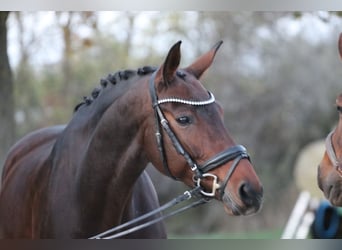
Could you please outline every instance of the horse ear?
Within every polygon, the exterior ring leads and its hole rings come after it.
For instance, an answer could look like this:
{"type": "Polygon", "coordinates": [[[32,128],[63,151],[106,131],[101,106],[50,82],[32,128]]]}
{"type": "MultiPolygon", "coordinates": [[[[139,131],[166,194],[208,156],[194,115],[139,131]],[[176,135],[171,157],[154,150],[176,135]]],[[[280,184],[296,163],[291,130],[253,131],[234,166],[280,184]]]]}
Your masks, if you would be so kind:
{"type": "Polygon", "coordinates": [[[179,65],[181,56],[180,49],[181,41],[178,41],[177,43],[173,45],[169,51],[167,56],[164,62],[159,69],[156,75],[156,82],[160,85],[161,83],[163,87],[168,87],[175,77],[176,72],[179,65]]]}
{"type": "Polygon", "coordinates": [[[199,80],[202,75],[209,67],[212,63],[217,51],[223,42],[224,41],[220,41],[214,45],[212,49],[198,58],[198,59],[185,69],[187,71],[193,74],[199,80]]]}
{"type": "Polygon", "coordinates": [[[342,60],[342,33],[340,33],[338,44],[339,53],[342,60]]]}

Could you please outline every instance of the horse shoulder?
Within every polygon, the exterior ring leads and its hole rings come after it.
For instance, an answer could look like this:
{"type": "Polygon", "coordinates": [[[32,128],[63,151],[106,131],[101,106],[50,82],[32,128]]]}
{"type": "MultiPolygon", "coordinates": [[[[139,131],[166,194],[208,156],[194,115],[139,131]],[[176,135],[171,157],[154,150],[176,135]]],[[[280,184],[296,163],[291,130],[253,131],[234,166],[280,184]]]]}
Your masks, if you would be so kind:
{"type": "Polygon", "coordinates": [[[5,161],[2,177],[2,184],[0,194],[0,237],[4,237],[8,238],[15,237],[25,237],[31,238],[36,234],[39,227],[39,223],[33,224],[32,216],[39,216],[39,203],[42,202],[42,195],[44,187],[44,183],[46,183],[49,169],[48,159],[56,139],[63,129],[62,125],[41,129],[33,132],[27,135],[17,142],[10,150],[5,161]],[[10,200],[12,204],[16,204],[16,207],[11,207],[6,205],[10,200]],[[14,227],[16,231],[12,231],[14,227]]]}
{"type": "Polygon", "coordinates": [[[7,155],[4,165],[2,175],[2,182],[8,176],[9,172],[13,171],[17,167],[20,165],[28,165],[26,164],[18,164],[18,162],[22,161],[27,157],[31,157],[32,152],[39,152],[44,147],[43,154],[51,153],[46,150],[46,146],[51,146],[51,143],[54,142],[57,137],[65,127],[63,124],[58,126],[54,126],[40,129],[32,132],[28,134],[21,139],[11,147],[7,155]]]}

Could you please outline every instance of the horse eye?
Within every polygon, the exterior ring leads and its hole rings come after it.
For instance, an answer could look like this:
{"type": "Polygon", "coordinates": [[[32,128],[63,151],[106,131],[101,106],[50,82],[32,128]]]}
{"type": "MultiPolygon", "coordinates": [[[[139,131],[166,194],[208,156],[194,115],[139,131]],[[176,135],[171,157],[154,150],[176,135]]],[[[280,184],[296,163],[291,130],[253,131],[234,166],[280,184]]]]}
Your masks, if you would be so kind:
{"type": "Polygon", "coordinates": [[[337,106],[337,108],[338,112],[342,113],[342,107],[341,106],[337,106]]]}
{"type": "Polygon", "coordinates": [[[185,126],[191,124],[192,122],[191,118],[187,116],[183,116],[176,119],[176,120],[180,125],[185,126]]]}

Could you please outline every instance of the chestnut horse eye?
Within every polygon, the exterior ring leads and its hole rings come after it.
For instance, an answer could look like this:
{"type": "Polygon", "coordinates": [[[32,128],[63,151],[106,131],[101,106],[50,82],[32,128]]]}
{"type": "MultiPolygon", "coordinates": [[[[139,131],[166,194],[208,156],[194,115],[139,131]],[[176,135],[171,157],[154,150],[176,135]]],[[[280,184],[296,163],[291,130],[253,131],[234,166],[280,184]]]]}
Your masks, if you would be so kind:
{"type": "Polygon", "coordinates": [[[191,124],[192,123],[192,119],[188,116],[183,116],[176,119],[176,120],[178,123],[179,124],[183,126],[186,126],[191,124]]]}
{"type": "Polygon", "coordinates": [[[338,112],[342,113],[342,107],[341,106],[337,106],[337,108],[338,112]]]}

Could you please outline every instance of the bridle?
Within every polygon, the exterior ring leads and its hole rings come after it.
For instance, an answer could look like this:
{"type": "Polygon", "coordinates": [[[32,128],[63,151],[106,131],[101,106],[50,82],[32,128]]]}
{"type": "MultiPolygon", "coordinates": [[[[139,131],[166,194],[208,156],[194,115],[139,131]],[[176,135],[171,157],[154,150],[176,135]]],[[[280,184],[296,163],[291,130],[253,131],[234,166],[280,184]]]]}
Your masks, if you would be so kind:
{"type": "Polygon", "coordinates": [[[155,118],[155,126],[156,130],[155,134],[158,148],[162,161],[163,166],[167,174],[172,178],[177,180],[177,178],[172,174],[167,162],[166,152],[165,151],[161,129],[162,127],[170,139],[176,151],[184,157],[194,174],[194,180],[195,186],[192,190],[186,191],[181,195],[177,197],[160,207],[148,213],[92,237],[89,239],[108,239],[117,238],[136,231],[151,225],[176,214],[205,203],[212,199],[218,190],[219,194],[219,198],[222,200],[225,188],[234,171],[242,159],[246,159],[250,160],[249,156],[245,147],[241,145],[237,145],[224,150],[205,162],[204,164],[198,165],[184,148],[171,128],[168,121],[164,115],[160,105],[166,103],[177,103],[194,106],[200,106],[209,105],[215,102],[215,98],[213,94],[208,91],[209,99],[204,101],[199,101],[187,100],[179,98],[170,98],[158,99],[155,88],[155,84],[156,70],[151,76],[149,83],[149,87],[155,118]],[[228,171],[223,181],[218,184],[218,177],[208,172],[230,161],[233,161],[232,165],[228,171]],[[159,214],[163,211],[177,205],[182,202],[198,196],[202,198],[159,217],[146,222],[146,219],[154,215],[159,214]],[[207,192],[202,188],[201,181],[206,178],[212,178],[213,182],[211,192],[207,192]],[[143,223],[136,226],[138,222],[143,223]],[[134,225],[131,229],[128,227],[134,225]]]}
{"type": "Polygon", "coordinates": [[[335,128],[334,130],[330,132],[326,138],[325,143],[326,151],[329,158],[329,159],[341,177],[342,177],[342,164],[337,158],[333,145],[332,141],[332,137],[335,131],[335,128]]]}
{"type": "Polygon", "coordinates": [[[201,194],[207,197],[213,197],[218,189],[220,196],[221,200],[224,193],[224,190],[230,178],[241,159],[245,158],[249,160],[250,159],[246,150],[242,145],[237,145],[229,148],[219,153],[201,165],[197,164],[187,152],[184,148],[171,128],[161,109],[160,105],[164,103],[177,103],[194,106],[202,106],[209,105],[215,102],[215,98],[213,94],[208,91],[209,99],[202,101],[185,100],[180,98],[170,98],[158,99],[155,88],[155,84],[156,70],[151,76],[149,83],[149,88],[155,115],[155,123],[156,131],[155,135],[157,140],[158,149],[161,156],[164,168],[171,178],[177,179],[172,174],[168,166],[165,150],[163,144],[163,139],[161,131],[161,127],[162,127],[170,139],[177,152],[184,157],[190,168],[194,173],[194,179],[196,186],[201,188],[200,189],[201,194]],[[217,176],[207,172],[233,160],[234,161],[222,183],[217,182],[217,176]],[[200,182],[205,178],[212,178],[213,182],[211,192],[207,192],[200,187],[200,182]]]}
{"type": "MultiPolygon", "coordinates": [[[[329,159],[341,177],[342,177],[342,164],[337,158],[332,141],[332,137],[335,132],[336,128],[330,132],[326,138],[325,143],[326,151],[329,159]]],[[[341,115],[342,111],[342,107],[338,105],[337,108],[337,110],[341,115]]]]}

